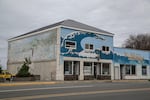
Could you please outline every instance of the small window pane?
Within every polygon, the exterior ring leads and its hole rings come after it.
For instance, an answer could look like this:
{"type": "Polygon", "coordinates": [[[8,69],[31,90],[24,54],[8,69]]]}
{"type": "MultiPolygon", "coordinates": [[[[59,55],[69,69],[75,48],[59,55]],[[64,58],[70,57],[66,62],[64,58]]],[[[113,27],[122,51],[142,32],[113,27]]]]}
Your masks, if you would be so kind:
{"type": "Polygon", "coordinates": [[[85,44],[85,49],[89,49],[89,45],[87,44],[85,44]]]}
{"type": "Polygon", "coordinates": [[[102,46],[102,50],[105,51],[105,46],[102,46]]]}
{"type": "Polygon", "coordinates": [[[106,47],[106,51],[109,51],[109,47],[106,47]]]}
{"type": "Polygon", "coordinates": [[[93,46],[94,45],[90,44],[90,49],[93,50],[93,46]]]}

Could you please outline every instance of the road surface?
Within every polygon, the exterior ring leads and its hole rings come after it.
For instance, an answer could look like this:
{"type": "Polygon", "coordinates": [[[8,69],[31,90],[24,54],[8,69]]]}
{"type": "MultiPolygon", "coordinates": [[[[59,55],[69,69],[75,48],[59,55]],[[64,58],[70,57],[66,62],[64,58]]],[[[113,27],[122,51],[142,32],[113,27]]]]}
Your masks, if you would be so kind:
{"type": "Polygon", "coordinates": [[[76,99],[83,100],[150,100],[150,82],[112,82],[114,83],[108,82],[85,82],[73,83],[69,82],[71,83],[56,84],[50,85],[33,85],[15,86],[1,86],[0,89],[0,100],[78,100],[76,99]]]}

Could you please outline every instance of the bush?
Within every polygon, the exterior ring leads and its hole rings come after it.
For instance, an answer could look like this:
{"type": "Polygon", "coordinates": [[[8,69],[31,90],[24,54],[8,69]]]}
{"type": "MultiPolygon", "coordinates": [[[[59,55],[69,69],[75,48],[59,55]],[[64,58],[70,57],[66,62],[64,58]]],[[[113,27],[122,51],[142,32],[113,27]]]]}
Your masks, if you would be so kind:
{"type": "Polygon", "coordinates": [[[26,57],[24,63],[21,68],[18,72],[16,76],[21,77],[29,77],[31,75],[29,71],[29,64],[31,64],[30,57],[28,60],[26,57]]]}

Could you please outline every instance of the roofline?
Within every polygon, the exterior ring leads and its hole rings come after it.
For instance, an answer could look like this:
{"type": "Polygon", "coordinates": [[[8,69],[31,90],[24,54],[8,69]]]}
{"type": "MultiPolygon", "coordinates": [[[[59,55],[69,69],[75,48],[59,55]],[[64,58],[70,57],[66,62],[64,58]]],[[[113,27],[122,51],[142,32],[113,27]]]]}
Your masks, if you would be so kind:
{"type": "Polygon", "coordinates": [[[43,33],[44,32],[46,32],[50,30],[56,29],[61,27],[61,25],[60,25],[50,28],[39,31],[31,33],[27,33],[19,36],[17,36],[13,38],[8,39],[8,43],[9,42],[21,39],[32,36],[43,33]]]}
{"type": "Polygon", "coordinates": [[[142,51],[149,52],[150,54],[150,50],[143,50],[131,48],[119,47],[112,47],[115,48],[124,49],[133,50],[142,51]]]}
{"type": "MultiPolygon", "coordinates": [[[[45,29],[38,31],[33,31],[26,33],[22,35],[21,35],[8,39],[8,42],[20,39],[31,36],[39,34],[43,32],[45,32],[53,29],[62,27],[66,28],[70,28],[71,29],[83,31],[88,32],[100,34],[111,36],[114,36],[114,34],[109,32],[100,32],[88,30],[80,28],[71,27],[63,25],[56,25],[56,26],[45,29]]],[[[60,22],[53,24],[51,25],[53,25],[63,22],[62,20],[61,22],[60,22]]]]}
{"type": "Polygon", "coordinates": [[[79,28],[72,27],[61,25],[61,27],[66,28],[68,28],[76,30],[80,30],[81,31],[94,33],[106,35],[113,36],[115,35],[113,33],[105,32],[100,32],[88,30],[79,28]]]}

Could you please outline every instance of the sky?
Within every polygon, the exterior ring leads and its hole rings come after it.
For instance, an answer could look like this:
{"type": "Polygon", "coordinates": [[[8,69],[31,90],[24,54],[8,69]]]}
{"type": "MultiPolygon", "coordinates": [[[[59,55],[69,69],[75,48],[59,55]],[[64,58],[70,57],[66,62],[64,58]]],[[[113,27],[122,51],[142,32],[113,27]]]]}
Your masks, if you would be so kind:
{"type": "Polygon", "coordinates": [[[61,21],[67,19],[71,19],[90,25],[107,31],[115,34],[114,39],[114,46],[121,47],[124,42],[131,34],[134,35],[142,33],[150,33],[150,0],[0,0],[0,64],[2,64],[6,69],[7,53],[7,45],[8,47],[7,41],[9,38],[17,36],[28,32],[41,27],[52,24],[56,22],[61,21]]]}

